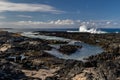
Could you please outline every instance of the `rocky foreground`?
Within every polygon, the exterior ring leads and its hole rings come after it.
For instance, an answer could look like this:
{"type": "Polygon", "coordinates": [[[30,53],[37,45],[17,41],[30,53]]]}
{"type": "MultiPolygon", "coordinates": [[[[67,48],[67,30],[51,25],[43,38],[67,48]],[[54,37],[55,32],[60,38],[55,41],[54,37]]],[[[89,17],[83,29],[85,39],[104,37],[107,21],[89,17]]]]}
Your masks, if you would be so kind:
{"type": "MultiPolygon", "coordinates": [[[[92,55],[89,57],[85,59],[85,61],[68,60],[60,59],[56,57],[45,52],[43,51],[46,50],[51,50],[51,46],[48,44],[67,43],[65,42],[53,40],[47,40],[37,39],[39,38],[34,39],[26,37],[21,36],[19,33],[10,33],[6,31],[1,31],[0,34],[0,80],[120,80],[120,34],[115,34],[111,33],[107,34],[97,34],[83,33],[79,33],[53,32],[39,32],[39,34],[45,35],[49,35],[63,37],[76,40],[79,40],[89,44],[101,46],[104,50],[104,52],[96,55],[92,55]]],[[[72,51],[74,51],[78,48],[74,46],[70,47],[68,44],[68,46],[64,46],[65,48],[69,48],[68,51],[64,51],[63,45],[62,48],[61,46],[62,52],[69,53],[69,49],[75,49],[72,51]]]]}

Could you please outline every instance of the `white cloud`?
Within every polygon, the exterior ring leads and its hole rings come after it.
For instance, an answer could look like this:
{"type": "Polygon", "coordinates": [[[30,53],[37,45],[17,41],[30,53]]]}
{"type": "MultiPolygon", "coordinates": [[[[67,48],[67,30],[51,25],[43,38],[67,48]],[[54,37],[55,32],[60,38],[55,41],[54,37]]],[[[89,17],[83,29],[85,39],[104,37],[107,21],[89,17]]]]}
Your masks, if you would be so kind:
{"type": "Polygon", "coordinates": [[[32,18],[32,16],[24,15],[17,15],[17,17],[28,18],[32,18]]]}
{"type": "Polygon", "coordinates": [[[53,7],[49,5],[41,4],[35,4],[21,3],[14,3],[6,1],[1,0],[3,1],[0,0],[0,12],[13,11],[22,12],[26,12],[24,11],[29,12],[46,12],[55,13],[59,13],[64,12],[59,10],[58,10],[53,7]]]}
{"type": "Polygon", "coordinates": [[[70,25],[74,24],[74,21],[73,20],[65,19],[67,20],[62,20],[52,21],[51,23],[59,25],[70,25]]]}
{"type": "Polygon", "coordinates": [[[14,23],[17,25],[73,25],[74,23],[74,21],[72,20],[67,19],[65,20],[59,20],[46,22],[38,21],[20,21],[14,23]]]}
{"type": "Polygon", "coordinates": [[[80,23],[82,21],[80,20],[76,20],[76,22],[80,23]]]}
{"type": "Polygon", "coordinates": [[[7,17],[3,16],[0,16],[0,19],[5,19],[7,17]]]}
{"type": "Polygon", "coordinates": [[[72,20],[67,19],[65,20],[58,20],[45,22],[41,21],[25,21],[11,22],[0,22],[0,27],[14,28],[61,28],[59,27],[63,28],[68,27],[73,27],[74,24],[75,26],[75,22],[72,20]]]}
{"type": "Polygon", "coordinates": [[[47,22],[39,21],[25,21],[11,22],[0,22],[0,27],[6,28],[4,27],[11,28],[76,28],[80,26],[81,25],[85,25],[88,27],[105,28],[119,28],[120,24],[120,22],[115,22],[111,21],[110,20],[111,23],[110,24],[106,24],[106,23],[110,21],[106,21],[101,21],[103,22],[99,21],[80,21],[68,19],[64,20],[58,20],[60,19],[56,20],[52,20],[47,22]]]}
{"type": "Polygon", "coordinates": [[[109,21],[107,21],[106,24],[108,25],[112,22],[109,21]]]}

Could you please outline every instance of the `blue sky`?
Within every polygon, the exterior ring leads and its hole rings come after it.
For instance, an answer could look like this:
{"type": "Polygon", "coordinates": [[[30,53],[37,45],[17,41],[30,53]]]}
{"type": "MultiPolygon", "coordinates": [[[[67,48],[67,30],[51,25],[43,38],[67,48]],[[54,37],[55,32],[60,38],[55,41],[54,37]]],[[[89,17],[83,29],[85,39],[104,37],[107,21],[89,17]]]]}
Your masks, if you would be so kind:
{"type": "Polygon", "coordinates": [[[22,28],[26,27],[28,28],[35,27],[39,28],[58,27],[78,27],[81,25],[85,25],[89,26],[115,28],[115,27],[119,28],[120,24],[119,19],[120,21],[120,9],[119,11],[120,5],[120,0],[0,0],[0,27],[11,27],[22,28]]]}

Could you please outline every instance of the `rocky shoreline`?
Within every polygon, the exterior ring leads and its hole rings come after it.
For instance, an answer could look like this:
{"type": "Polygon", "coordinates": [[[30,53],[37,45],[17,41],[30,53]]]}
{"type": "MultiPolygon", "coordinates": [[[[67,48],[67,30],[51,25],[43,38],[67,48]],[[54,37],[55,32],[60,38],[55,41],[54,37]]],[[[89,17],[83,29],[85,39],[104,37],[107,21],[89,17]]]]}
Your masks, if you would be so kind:
{"type": "MultiPolygon", "coordinates": [[[[59,41],[53,40],[46,40],[35,38],[30,38],[22,36],[18,33],[10,33],[6,31],[0,31],[0,80],[120,80],[120,33],[116,34],[117,33],[99,34],[81,33],[77,33],[57,32],[36,32],[41,35],[45,35],[54,36],[64,37],[70,39],[78,40],[89,44],[101,46],[104,50],[104,52],[96,55],[92,55],[87,58],[85,58],[85,61],[71,60],[60,59],[52,55],[45,52],[43,51],[46,50],[51,50],[51,46],[49,46],[49,44],[68,43],[66,42],[59,41]]],[[[67,46],[66,48],[72,49],[73,48],[76,50],[76,47],[72,47],[67,46]]]]}

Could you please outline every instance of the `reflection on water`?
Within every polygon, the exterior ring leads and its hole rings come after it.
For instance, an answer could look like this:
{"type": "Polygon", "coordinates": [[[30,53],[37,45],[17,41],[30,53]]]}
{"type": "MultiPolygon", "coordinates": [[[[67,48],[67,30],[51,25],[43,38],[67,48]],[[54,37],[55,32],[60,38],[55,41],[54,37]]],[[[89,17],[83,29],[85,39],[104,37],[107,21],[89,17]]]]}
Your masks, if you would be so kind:
{"type": "MultiPolygon", "coordinates": [[[[97,46],[95,46],[83,43],[83,42],[80,43],[76,45],[80,45],[81,46],[82,44],[82,48],[77,50],[76,52],[70,55],[67,55],[63,54],[56,49],[60,49],[59,48],[61,44],[56,45],[58,44],[55,45],[50,45],[53,47],[55,47],[51,50],[49,51],[45,51],[57,57],[64,59],[70,59],[79,60],[83,60],[83,58],[85,58],[91,55],[93,55],[103,52],[103,49],[97,46]]],[[[76,44],[72,44],[70,45],[74,45],[76,44]]]]}
{"type": "Polygon", "coordinates": [[[48,40],[53,40],[66,41],[70,41],[70,39],[67,39],[59,37],[51,36],[39,35],[34,35],[38,33],[27,32],[23,32],[22,35],[25,36],[33,38],[38,38],[48,40]]]}
{"type": "Polygon", "coordinates": [[[82,42],[69,39],[67,39],[59,37],[52,36],[38,35],[34,35],[37,33],[25,32],[27,33],[22,33],[23,36],[25,36],[33,38],[37,38],[49,40],[55,40],[66,41],[70,42],[67,44],[81,46],[82,44],[82,48],[77,50],[76,52],[70,55],[67,55],[63,54],[57,50],[61,47],[59,46],[64,44],[57,44],[51,45],[49,46],[53,47],[53,49],[49,51],[44,51],[47,52],[59,58],[66,59],[82,60],[84,59],[82,58],[88,57],[88,56],[97,54],[103,52],[103,49],[100,47],[87,44],[82,42]]]}

